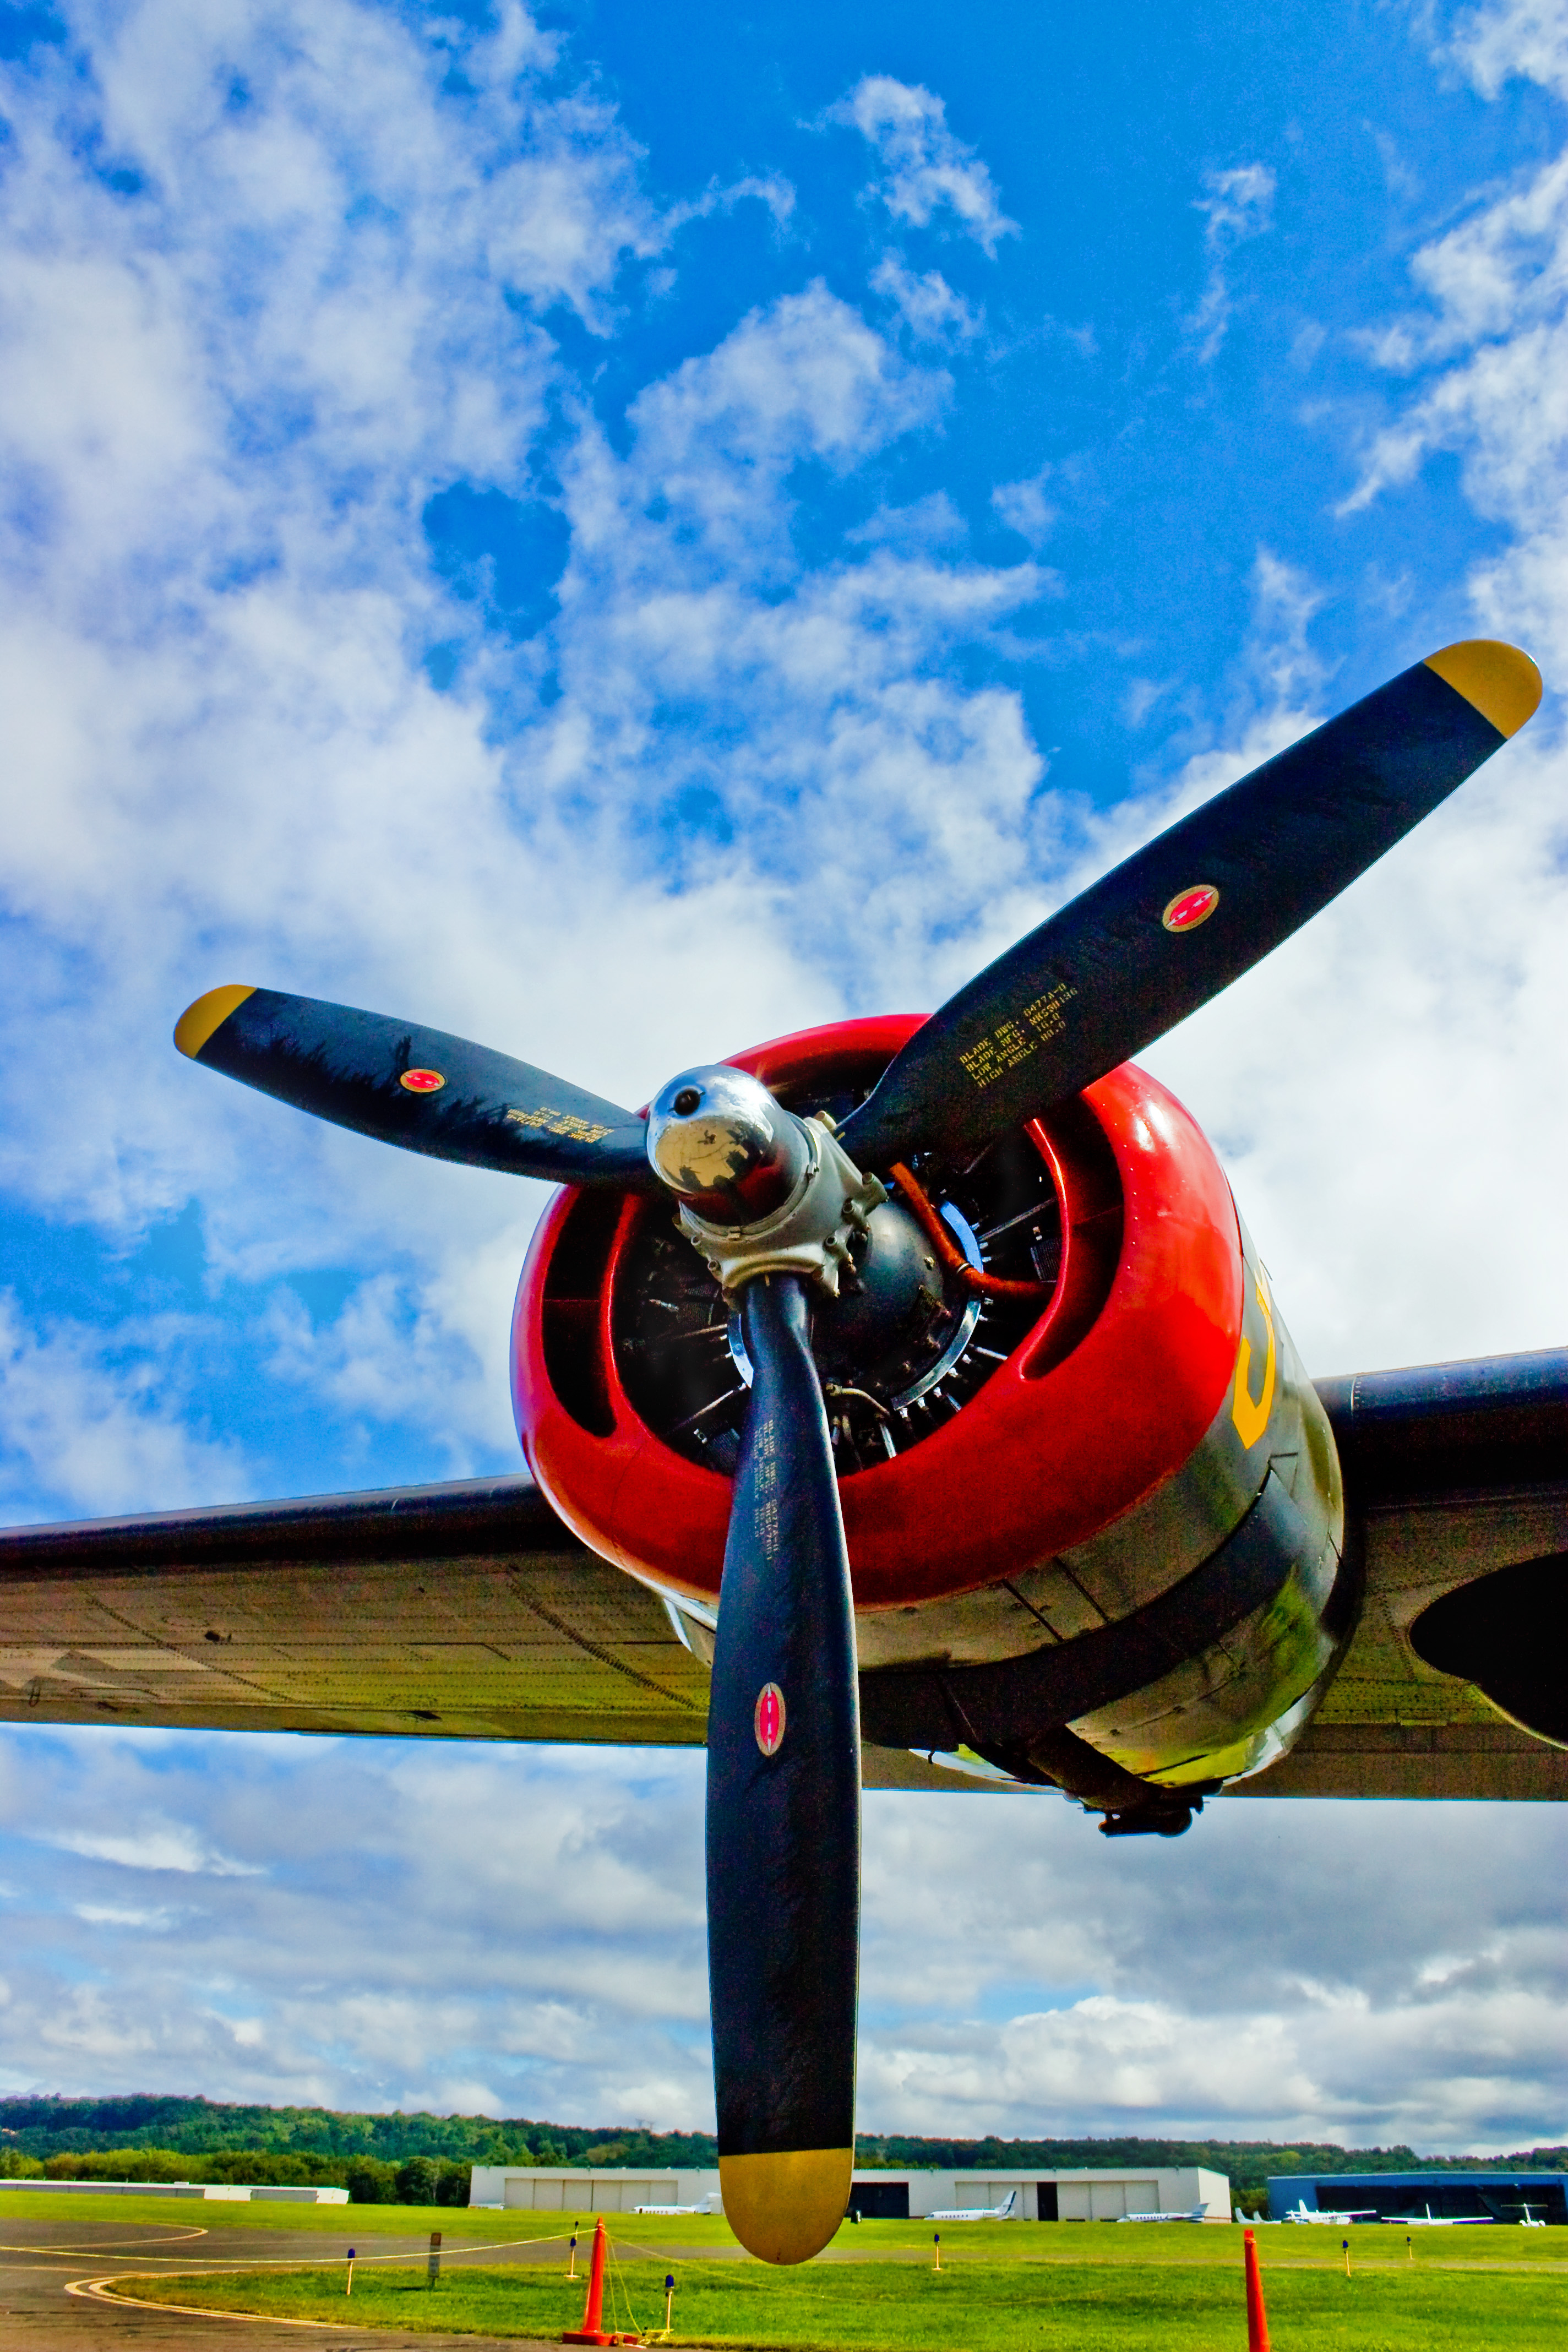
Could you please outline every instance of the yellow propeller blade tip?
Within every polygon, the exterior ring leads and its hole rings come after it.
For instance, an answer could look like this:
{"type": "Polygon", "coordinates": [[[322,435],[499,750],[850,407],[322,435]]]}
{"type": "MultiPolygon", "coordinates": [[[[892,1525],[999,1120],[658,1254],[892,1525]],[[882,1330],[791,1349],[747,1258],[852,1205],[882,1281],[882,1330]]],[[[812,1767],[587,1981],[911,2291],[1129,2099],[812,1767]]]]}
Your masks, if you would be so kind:
{"type": "Polygon", "coordinates": [[[1426,658],[1426,664],[1475,707],[1506,739],[1515,734],[1533,714],[1542,699],[1542,680],[1536,664],[1526,653],[1504,642],[1481,639],[1455,643],[1426,658]]]}
{"type": "Polygon", "coordinates": [[[743,2246],[758,2259],[778,2264],[795,2264],[810,2259],[829,2242],[845,2218],[852,2181],[853,2147],[720,2157],[721,2193],[725,2218],[743,2246]]]}
{"type": "Polygon", "coordinates": [[[175,1026],[173,1039],[181,1053],[195,1059],[206,1043],[235,1010],[256,992],[253,985],[226,984],[199,996],[182,1014],[175,1026]]]}

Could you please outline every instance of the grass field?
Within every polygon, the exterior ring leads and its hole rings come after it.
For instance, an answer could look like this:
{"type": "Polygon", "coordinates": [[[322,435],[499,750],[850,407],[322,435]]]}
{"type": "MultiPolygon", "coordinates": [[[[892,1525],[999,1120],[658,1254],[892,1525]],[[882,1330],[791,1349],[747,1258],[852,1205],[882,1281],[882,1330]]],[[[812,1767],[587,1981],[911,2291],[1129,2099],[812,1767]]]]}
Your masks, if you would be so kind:
{"type": "MultiPolygon", "coordinates": [[[[17,2190],[0,2180],[0,2236],[14,2221],[40,2221],[80,2226],[167,2224],[171,2230],[245,2228],[322,2236],[337,2252],[340,2245],[379,2237],[412,2238],[438,2228],[454,2239],[486,2239],[519,2233],[512,2226],[520,2221],[548,2229],[552,2217],[505,2214],[468,2208],[420,2208],[399,2205],[330,2206],[208,2202],[199,2198],[17,2190]]],[[[640,2226],[635,2217],[627,2217],[627,2227],[640,2226]]]]}
{"type": "MultiPolygon", "coordinates": [[[[659,2326],[666,2269],[676,2275],[676,2344],[789,2348],[789,2352],[1215,2352],[1247,2344],[1239,2229],[1151,2230],[1067,2225],[944,2233],[942,2274],[931,2269],[931,2225],[871,2222],[839,2232],[832,2259],[786,2272],[743,2261],[687,2258],[673,2236],[733,2245],[724,2223],[615,2217],[619,2277],[606,2301],[605,2326],[659,2326]]],[[[1422,2235],[1407,2261],[1404,2232],[1371,2228],[1352,2231],[1352,2276],[1344,2276],[1341,2231],[1258,2232],[1273,2352],[1534,2352],[1568,2336],[1568,2233],[1498,2231],[1482,2252],[1471,2233],[1422,2235]]],[[[569,2284],[552,2247],[524,2263],[452,2254],[469,2233],[449,2229],[450,2211],[401,2210],[404,2228],[443,2228],[444,2275],[432,2290],[421,2263],[368,2259],[357,2207],[353,2241],[362,2250],[349,2302],[342,2264],[121,2279],[122,2290],[152,2301],[395,2328],[552,2338],[581,2322],[584,2283],[569,2284]]],[[[462,2215],[489,2224],[489,2240],[532,2235],[542,2215],[462,2215]]]]}

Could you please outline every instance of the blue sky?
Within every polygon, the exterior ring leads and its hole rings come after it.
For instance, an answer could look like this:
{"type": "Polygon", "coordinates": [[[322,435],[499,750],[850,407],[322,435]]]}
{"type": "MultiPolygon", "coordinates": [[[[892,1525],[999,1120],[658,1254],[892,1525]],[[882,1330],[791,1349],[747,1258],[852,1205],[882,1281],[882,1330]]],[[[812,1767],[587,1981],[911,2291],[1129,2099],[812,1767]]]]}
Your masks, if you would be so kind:
{"type": "MultiPolygon", "coordinates": [[[[635,1102],[680,1064],[843,1012],[929,1007],[1100,867],[1311,723],[1439,644],[1484,630],[1530,645],[1550,688],[1531,733],[1327,917],[1148,1056],[1215,1137],[1307,1361],[1320,1372],[1562,1340],[1568,1289],[1561,1237],[1563,755],[1556,682],[1568,676],[1564,327],[1568,12],[1562,5],[1015,8],[402,10],[339,0],[12,9],[0,39],[0,658],[8,725],[0,915],[9,1115],[0,1134],[0,1508],[13,1521],[459,1475],[515,1465],[503,1364],[508,1307],[540,1189],[375,1151],[180,1063],[168,1032],[193,994],[236,978],[374,1005],[478,1036],[635,1102]]],[[[31,1734],[5,1748],[9,2007],[0,2004],[0,2077],[59,2088],[159,2086],[690,2120],[704,2114],[696,1776],[679,1762],[31,1734]],[[430,1894],[413,1823],[455,1817],[475,1793],[585,1858],[581,1917],[526,1858],[470,1909],[430,1894]],[[313,2011],[289,2005],[303,1818],[336,1817],[344,1786],[384,1824],[374,1886],[350,1817],[312,1891],[313,2011]],[[117,1852],[89,1826],[121,1790],[117,1852]],[[408,1923],[391,1962],[380,1902],[408,1923]]],[[[1080,1815],[875,1801],[870,1810],[866,2123],[1027,2130],[1180,2121],[1473,2146],[1563,2137],[1562,1968],[1540,1913],[1562,1839],[1551,1815],[1239,1806],[1166,1854],[1105,1854],[1080,1815]],[[1404,1925],[1334,1892],[1349,1840],[1369,1889],[1402,1872],[1404,1925]],[[987,1934],[930,1927],[909,1965],[905,1880],[987,1934]],[[1456,1866],[1484,1847],[1486,1898],[1453,1913],[1456,1866]]]]}

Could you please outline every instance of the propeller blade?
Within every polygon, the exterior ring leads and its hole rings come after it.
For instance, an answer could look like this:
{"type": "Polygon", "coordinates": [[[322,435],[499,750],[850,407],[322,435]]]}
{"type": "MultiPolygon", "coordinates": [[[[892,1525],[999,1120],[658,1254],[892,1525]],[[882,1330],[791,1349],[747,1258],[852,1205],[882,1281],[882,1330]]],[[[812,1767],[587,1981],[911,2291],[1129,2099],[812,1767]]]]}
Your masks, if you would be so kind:
{"type": "Polygon", "coordinates": [[[710,1988],[720,2163],[725,2218],[758,2258],[780,2263],[806,2261],[830,2240],[847,2210],[853,2167],[859,1881],[859,1738],[855,1635],[848,1565],[826,1417],[809,1344],[808,1307],[799,1276],[755,1276],[742,1292],[742,1328],[754,1377],[734,1485],[715,1647],[708,1736],[707,1866],[710,1988]]]}
{"type": "Polygon", "coordinates": [[[951,999],[900,1051],[871,1096],[843,1123],[839,1139],[860,1168],[879,1168],[924,1147],[970,1156],[1002,1131],[1096,1081],[1196,1010],[1317,913],[1438,804],[1527,720],[1541,700],[1541,674],[1525,653],[1485,639],[1454,645],[1415,666],[1211,800],[1100,880],[1011,949],[951,999]]]}
{"type": "Polygon", "coordinates": [[[447,1034],[371,1013],[263,989],[232,985],[213,990],[192,1003],[175,1026],[174,1042],[185,1055],[321,1118],[409,1150],[562,1183],[654,1184],[645,1150],[646,1124],[633,1114],[517,1059],[447,1034]]]}

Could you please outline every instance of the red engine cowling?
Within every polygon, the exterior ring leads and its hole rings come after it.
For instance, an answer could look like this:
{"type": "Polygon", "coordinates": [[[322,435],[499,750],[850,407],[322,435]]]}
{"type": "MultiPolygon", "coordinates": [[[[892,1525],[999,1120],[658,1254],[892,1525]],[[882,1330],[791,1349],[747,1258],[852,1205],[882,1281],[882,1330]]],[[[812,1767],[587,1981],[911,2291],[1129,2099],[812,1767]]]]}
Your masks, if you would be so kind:
{"type": "MultiPolygon", "coordinates": [[[[1243,1332],[1244,1250],[1230,1189],[1196,1123],[1156,1081],[1129,1064],[1026,1129],[1016,1150],[1038,1156],[1040,1201],[1055,1194],[1049,1296],[988,1348],[982,1319],[935,1390],[880,1412],[881,1457],[841,1459],[841,1494],[864,1658],[868,1618],[903,1611],[927,1621],[944,1618],[943,1601],[1007,1585],[1059,1555],[1077,1553],[1161,1491],[1178,1492],[1181,1473],[1225,1416],[1243,1332]]],[[[541,1223],[518,1287],[512,1339],[514,1402],[521,1444],[534,1475],[564,1520],[602,1556],[709,1605],[719,1594],[730,1492],[721,1465],[696,1458],[687,1434],[657,1428],[628,1318],[667,1306],[668,1275],[648,1275],[649,1249],[684,1252],[682,1280],[712,1283],[685,1242],[667,1243],[672,1210],[662,1199],[563,1192],[541,1223]]],[[[864,1094],[919,1020],[889,1016],[805,1032],[731,1057],[801,1111],[864,1094]]],[[[725,1354],[716,1303],[706,1324],[686,1332],[694,1351],[725,1354]]],[[[1148,1561],[1152,1590],[1190,1566],[1179,1540],[1168,1558],[1148,1561]]],[[[886,1658],[908,1651],[889,1624],[886,1658]]]]}

